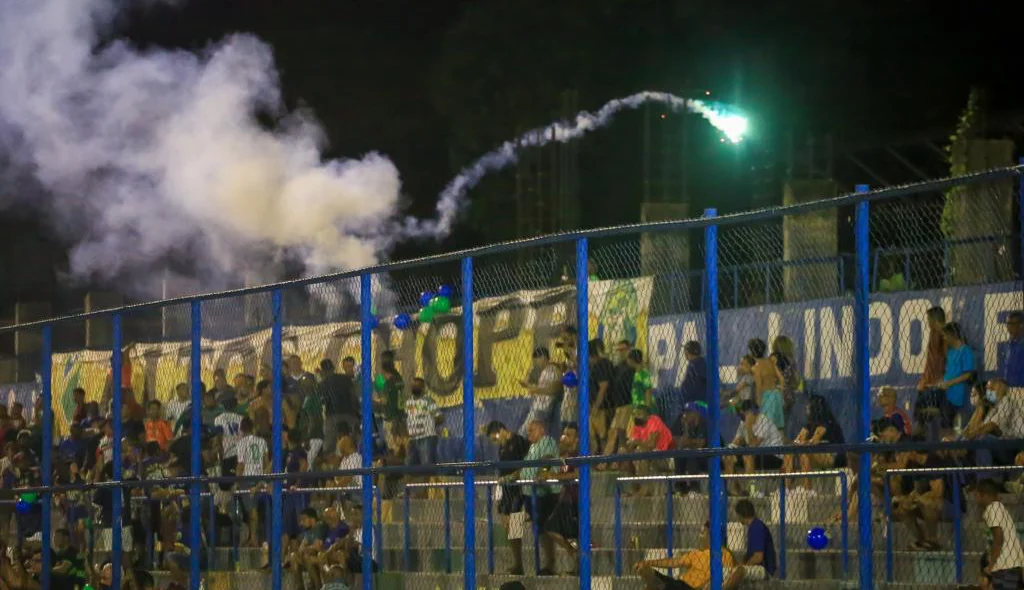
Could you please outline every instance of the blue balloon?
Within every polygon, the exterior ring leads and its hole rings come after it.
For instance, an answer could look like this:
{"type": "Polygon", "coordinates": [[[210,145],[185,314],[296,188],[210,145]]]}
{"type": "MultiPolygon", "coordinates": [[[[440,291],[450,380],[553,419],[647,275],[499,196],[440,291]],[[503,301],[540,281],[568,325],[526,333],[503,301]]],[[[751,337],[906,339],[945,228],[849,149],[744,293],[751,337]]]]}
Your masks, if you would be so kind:
{"type": "Polygon", "coordinates": [[[829,539],[824,529],[820,527],[816,527],[809,530],[807,536],[807,543],[809,547],[815,550],[821,550],[828,546],[829,542],[829,539]]]}
{"type": "Polygon", "coordinates": [[[448,285],[439,285],[437,294],[438,296],[451,298],[454,294],[454,290],[452,286],[448,285]]]}
{"type": "Polygon", "coordinates": [[[437,295],[429,291],[423,291],[419,295],[418,301],[421,308],[430,306],[431,300],[437,295]]]}
{"type": "Polygon", "coordinates": [[[409,314],[403,313],[397,315],[394,319],[394,326],[401,330],[405,330],[409,328],[412,324],[412,320],[409,314]]]}
{"type": "Polygon", "coordinates": [[[23,515],[31,513],[32,508],[32,504],[23,500],[18,500],[16,504],[16,512],[23,515]]]}
{"type": "Polygon", "coordinates": [[[573,371],[568,371],[563,375],[562,382],[564,386],[572,388],[579,386],[579,380],[577,374],[573,371]]]}

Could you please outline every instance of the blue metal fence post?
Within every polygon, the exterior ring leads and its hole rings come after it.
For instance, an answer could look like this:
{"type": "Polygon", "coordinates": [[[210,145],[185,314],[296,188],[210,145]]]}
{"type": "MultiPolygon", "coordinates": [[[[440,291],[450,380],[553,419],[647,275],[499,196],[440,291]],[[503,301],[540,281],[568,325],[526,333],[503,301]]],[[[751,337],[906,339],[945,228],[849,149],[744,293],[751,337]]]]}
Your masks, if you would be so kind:
{"type": "MultiPolygon", "coordinates": [[[[200,300],[193,300],[191,306],[190,392],[191,396],[190,437],[190,477],[199,478],[202,474],[201,438],[202,378],[202,368],[201,364],[202,354],[202,305],[200,300]]],[[[191,547],[198,547],[201,530],[200,498],[201,492],[201,485],[196,481],[190,485],[190,520],[189,524],[191,547]]],[[[200,590],[200,552],[194,549],[190,555],[190,590],[200,590]]],[[[211,569],[215,566],[211,559],[207,567],[211,569]]],[[[210,503],[212,507],[214,501],[211,489],[210,503]]],[[[212,537],[207,541],[212,545],[214,541],[212,537]]]]}
{"type": "Polygon", "coordinates": [[[1019,277],[1024,280],[1024,156],[1019,161],[1021,170],[1017,177],[1019,194],[1018,198],[1019,216],[1019,230],[1020,234],[1019,239],[1020,260],[1019,277]]]}
{"type": "Polygon", "coordinates": [[[451,489],[448,487],[443,487],[443,494],[444,498],[443,505],[444,539],[445,573],[450,574],[452,569],[452,554],[451,531],[451,497],[450,493],[451,489]]]}
{"type": "Polygon", "coordinates": [[[786,549],[787,545],[786,541],[787,537],[786,528],[786,479],[780,480],[779,499],[779,547],[778,552],[779,580],[786,580],[786,549]]]}
{"type": "MultiPolygon", "coordinates": [[[[708,296],[705,303],[706,360],[707,368],[708,446],[713,449],[719,448],[721,440],[720,426],[719,377],[718,288],[718,227],[713,222],[705,228],[705,279],[708,296]]],[[[724,529],[727,515],[723,501],[724,491],[721,469],[721,457],[715,454],[708,461],[709,483],[710,544],[711,579],[710,590],[721,590],[723,579],[722,568],[716,565],[722,563],[722,548],[724,544],[724,529]]],[[[713,208],[705,209],[705,217],[711,218],[717,217],[717,210],[713,208]]]]}
{"type": "MultiPolygon", "coordinates": [[[[42,351],[39,372],[41,384],[42,422],[41,478],[43,486],[48,487],[52,485],[53,410],[52,405],[52,326],[48,324],[42,327],[41,342],[42,351]]],[[[53,495],[49,490],[41,494],[42,524],[41,529],[42,545],[42,560],[41,583],[42,588],[49,588],[51,572],[51,506],[53,495]]]]}
{"type": "Polygon", "coordinates": [[[885,515],[885,565],[886,581],[891,583],[894,579],[894,533],[893,529],[892,512],[891,481],[889,475],[885,474],[883,477],[883,508],[885,515]]]}
{"type": "MultiPolygon", "coordinates": [[[[674,534],[674,509],[673,496],[674,480],[666,480],[666,550],[668,559],[673,557],[674,534]]],[[[668,576],[673,577],[673,568],[668,568],[668,576]]]]}
{"type": "MultiPolygon", "coordinates": [[[[372,392],[373,369],[372,362],[372,274],[363,274],[360,279],[361,333],[360,369],[361,383],[361,421],[362,431],[361,458],[363,468],[372,468],[373,452],[373,433],[372,392]]],[[[364,507],[364,514],[362,530],[362,581],[364,590],[373,590],[372,567],[373,527],[367,522],[366,514],[372,514],[372,476],[368,473],[362,476],[362,500],[364,507]]],[[[408,547],[409,500],[406,494],[406,545],[408,547]]]]}
{"type": "MultiPolygon", "coordinates": [[[[869,204],[866,200],[857,203],[855,215],[855,237],[856,269],[854,310],[855,326],[855,361],[854,365],[856,388],[859,403],[857,440],[864,441],[870,436],[871,414],[869,331],[870,268],[869,204]]],[[[873,586],[873,551],[871,501],[871,458],[869,452],[860,453],[858,467],[858,520],[859,542],[858,548],[860,583],[861,590],[870,590],[873,586]]],[[[856,192],[865,193],[869,190],[867,185],[857,185],[856,192]]]]}
{"type": "MultiPolygon", "coordinates": [[[[283,471],[282,449],[283,443],[282,438],[283,424],[282,420],[283,408],[283,351],[282,347],[283,327],[282,293],[280,289],[274,289],[271,294],[272,320],[271,341],[272,385],[272,435],[271,448],[272,472],[276,474],[283,471]]],[[[282,501],[283,482],[276,478],[272,483],[271,508],[271,529],[268,541],[271,549],[272,590],[280,590],[282,586],[282,501]]]]}
{"type": "Polygon", "coordinates": [[[849,503],[848,496],[848,480],[845,472],[840,471],[840,476],[841,488],[841,536],[842,558],[844,578],[849,574],[849,553],[848,524],[848,507],[849,503]]]}
{"type": "Polygon", "coordinates": [[[955,576],[957,584],[962,584],[963,580],[963,555],[962,532],[961,495],[962,491],[959,474],[954,474],[951,479],[953,488],[952,492],[953,514],[954,555],[955,563],[955,576]]]}
{"type": "Polygon", "coordinates": [[[495,564],[494,547],[495,541],[493,515],[493,507],[494,487],[489,484],[486,486],[487,494],[487,523],[488,545],[488,573],[494,576],[495,564]]]}
{"type": "MultiPolygon", "coordinates": [[[[577,353],[578,397],[578,416],[579,456],[590,456],[590,439],[589,418],[590,414],[589,377],[589,263],[588,240],[580,237],[576,244],[577,333],[578,337],[577,353]]],[[[591,586],[591,515],[590,464],[581,464],[578,470],[579,516],[579,587],[583,590],[588,590],[591,586]]]]}
{"type": "Polygon", "coordinates": [[[613,524],[614,546],[614,571],[616,576],[622,576],[623,567],[622,558],[622,533],[621,510],[621,486],[616,479],[614,486],[614,520],[613,524]]]}
{"type": "MultiPolygon", "coordinates": [[[[470,464],[475,461],[475,444],[476,440],[474,380],[474,324],[473,301],[473,258],[465,257],[462,261],[462,303],[463,399],[463,439],[465,461],[470,464]]],[[[470,467],[464,472],[464,587],[468,590],[476,589],[476,553],[475,482],[474,468],[470,467]]]]}
{"type": "Polygon", "coordinates": [[[113,465],[113,481],[118,483],[112,489],[112,539],[111,543],[112,579],[112,588],[120,588],[122,584],[121,578],[123,543],[123,490],[120,484],[123,476],[123,456],[122,441],[123,437],[122,408],[123,404],[122,383],[122,315],[116,312],[112,317],[112,339],[111,376],[113,439],[112,457],[113,465]]]}

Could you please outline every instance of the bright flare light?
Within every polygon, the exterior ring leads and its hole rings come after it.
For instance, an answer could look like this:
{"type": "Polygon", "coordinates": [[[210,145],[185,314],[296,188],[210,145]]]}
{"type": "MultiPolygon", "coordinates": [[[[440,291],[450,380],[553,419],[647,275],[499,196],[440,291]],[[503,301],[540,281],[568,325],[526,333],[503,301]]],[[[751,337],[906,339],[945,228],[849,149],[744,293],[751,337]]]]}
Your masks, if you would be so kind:
{"type": "Polygon", "coordinates": [[[699,100],[689,100],[690,107],[701,115],[714,127],[723,133],[731,143],[736,144],[742,142],[749,128],[749,121],[734,108],[720,103],[707,102],[699,100]]]}

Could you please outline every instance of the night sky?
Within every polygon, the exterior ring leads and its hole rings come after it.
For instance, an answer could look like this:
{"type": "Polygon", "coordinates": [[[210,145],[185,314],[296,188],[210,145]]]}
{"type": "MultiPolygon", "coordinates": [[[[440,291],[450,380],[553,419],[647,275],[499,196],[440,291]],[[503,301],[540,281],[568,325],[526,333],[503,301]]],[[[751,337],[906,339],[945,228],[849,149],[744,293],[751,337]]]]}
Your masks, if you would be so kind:
{"type": "MultiPolygon", "coordinates": [[[[1018,91],[1021,8],[1010,12],[993,3],[857,2],[830,0],[763,2],[604,0],[382,0],[350,2],[335,0],[194,0],[177,9],[140,10],[125,16],[109,37],[128,37],[140,45],[199,49],[233,31],[253,32],[274,48],[289,106],[311,108],[329,133],[329,156],[357,155],[378,149],[399,166],[410,213],[430,215],[438,192],[458,168],[521,129],[550,122],[562,90],[578,89],[582,108],[595,109],[610,98],[646,89],[681,93],[705,88],[755,114],[758,134],[746,149],[761,159],[779,158],[786,134],[831,134],[843,142],[870,142],[953,126],[972,85],[985,89],[988,113],[1024,111],[1018,91]]],[[[66,265],[64,238],[43,223],[39,212],[0,211],[0,316],[19,298],[53,300],[58,312],[80,308],[79,290],[60,287],[60,269],[66,265]]],[[[615,224],[638,217],[637,136],[626,120],[581,147],[580,190],[594,206],[585,208],[584,226],[615,224]]],[[[465,222],[445,244],[408,245],[391,254],[398,259],[428,249],[447,250],[495,240],[501,232],[465,222]]],[[[722,185],[721,168],[702,166],[701,159],[725,157],[709,135],[707,147],[693,150],[691,169],[706,171],[693,181],[699,186],[722,185]]],[[[487,183],[471,195],[472,207],[486,217],[502,214],[487,209],[487,183]]],[[[750,206],[739,197],[733,209],[750,206]]]]}

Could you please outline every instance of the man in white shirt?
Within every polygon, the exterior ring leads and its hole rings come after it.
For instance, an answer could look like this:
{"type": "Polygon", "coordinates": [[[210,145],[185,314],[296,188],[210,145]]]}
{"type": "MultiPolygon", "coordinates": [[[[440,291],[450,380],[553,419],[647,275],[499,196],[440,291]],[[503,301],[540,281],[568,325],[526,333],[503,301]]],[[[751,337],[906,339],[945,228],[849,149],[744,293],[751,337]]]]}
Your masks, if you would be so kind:
{"type": "MultiPolygon", "coordinates": [[[[761,413],[754,400],[745,400],[739,407],[738,411],[741,421],[730,447],[735,448],[740,447],[749,448],[778,447],[784,445],[781,433],[769,417],[761,413]]],[[[759,471],[776,471],[781,469],[783,462],[781,456],[774,454],[747,454],[742,456],[744,472],[749,474],[759,471]]],[[[725,473],[730,474],[735,473],[737,462],[736,455],[723,456],[723,469],[725,473]]],[[[736,493],[742,495],[741,488],[735,488],[736,493]]]]}
{"type": "MultiPolygon", "coordinates": [[[[1006,381],[1000,378],[992,378],[986,384],[986,399],[993,406],[979,427],[965,431],[965,438],[972,440],[1019,439],[1024,438],[1024,409],[1020,396],[1012,393],[1006,381]]],[[[1014,462],[1015,449],[998,449],[980,448],[975,451],[975,464],[980,467],[987,467],[995,465],[1008,465],[1014,462]]]]}
{"type": "Polygon", "coordinates": [[[191,404],[190,391],[189,386],[185,383],[179,383],[175,388],[174,397],[165,405],[165,416],[172,427],[176,424],[182,413],[189,408],[191,404]]]}
{"type": "MultiPolygon", "coordinates": [[[[356,446],[352,437],[348,435],[339,436],[337,445],[338,455],[341,459],[338,468],[340,470],[353,470],[362,468],[361,454],[356,450],[356,446]]],[[[344,498],[350,505],[361,505],[362,476],[358,475],[340,476],[335,479],[334,485],[341,487],[351,487],[355,489],[344,492],[344,498]]]]}
{"type": "MultiPolygon", "coordinates": [[[[240,429],[241,435],[236,444],[237,460],[237,474],[241,476],[251,476],[264,475],[267,471],[268,446],[264,439],[253,434],[254,427],[251,419],[244,417],[240,423],[240,429]]],[[[258,500],[256,495],[259,484],[254,482],[241,482],[238,489],[250,491],[240,497],[248,517],[249,527],[248,546],[253,547],[258,547],[258,541],[256,533],[257,523],[262,522],[258,518],[258,500]]]]}
{"type": "Polygon", "coordinates": [[[1016,526],[1008,510],[999,500],[1000,485],[993,480],[987,479],[979,481],[976,490],[977,501],[983,510],[983,519],[990,532],[990,549],[983,557],[984,568],[982,573],[989,578],[991,590],[1016,590],[1021,582],[1021,569],[1024,565],[1024,556],[1016,526]]]}
{"type": "Polygon", "coordinates": [[[530,385],[525,379],[520,381],[520,385],[526,389],[532,398],[529,414],[520,429],[520,435],[526,437],[529,425],[533,422],[538,421],[545,424],[549,422],[555,399],[562,390],[561,374],[557,366],[551,363],[549,350],[544,347],[537,347],[533,352],[532,358],[535,367],[539,372],[538,380],[536,385],[530,385]]]}
{"type": "Polygon", "coordinates": [[[235,398],[230,397],[224,400],[223,406],[225,411],[216,417],[214,421],[215,428],[220,430],[222,443],[222,472],[226,475],[236,475],[237,460],[237,444],[241,436],[241,424],[243,417],[236,412],[237,404],[235,398]]]}

